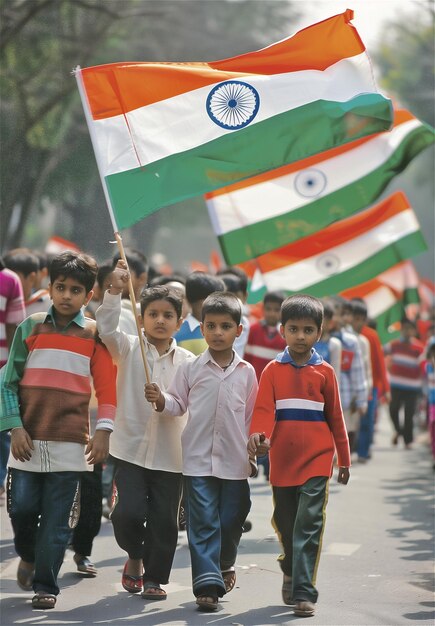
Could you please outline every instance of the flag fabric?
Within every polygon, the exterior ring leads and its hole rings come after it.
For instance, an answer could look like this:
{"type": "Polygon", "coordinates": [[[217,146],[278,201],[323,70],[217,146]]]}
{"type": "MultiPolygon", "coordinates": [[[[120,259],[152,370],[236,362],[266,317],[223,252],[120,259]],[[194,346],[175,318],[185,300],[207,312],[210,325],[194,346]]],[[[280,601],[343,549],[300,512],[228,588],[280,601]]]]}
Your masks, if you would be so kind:
{"type": "Polygon", "coordinates": [[[402,261],[427,249],[426,245],[415,214],[403,192],[396,192],[378,204],[351,217],[333,224],[321,231],[240,265],[252,279],[252,289],[259,288],[258,274],[267,290],[283,290],[289,294],[304,292],[319,297],[335,294],[376,277],[380,273],[402,261]]]}
{"type": "Polygon", "coordinates": [[[304,158],[361,137],[390,129],[392,121],[392,103],[377,91],[369,59],[358,33],[351,23],[354,11],[348,11],[303,29],[291,37],[257,51],[226,59],[207,63],[116,63],[76,70],[76,76],[101,176],[119,228],[125,228],[160,208],[304,158]]]}
{"type": "Polygon", "coordinates": [[[219,240],[224,258],[228,264],[237,264],[304,237],[351,215],[375,202],[392,178],[402,171],[417,154],[434,142],[435,136],[433,128],[415,118],[409,111],[396,109],[394,113],[394,125],[391,132],[372,135],[330,150],[206,194],[206,201],[213,229],[219,240]]]}
{"type": "Polygon", "coordinates": [[[420,301],[418,291],[419,277],[411,261],[404,261],[383,272],[376,278],[344,291],[340,295],[347,299],[362,298],[367,305],[369,317],[376,321],[376,329],[383,344],[400,336],[401,320],[405,314],[411,317],[415,316],[410,314],[410,308],[414,308],[420,301]]]}

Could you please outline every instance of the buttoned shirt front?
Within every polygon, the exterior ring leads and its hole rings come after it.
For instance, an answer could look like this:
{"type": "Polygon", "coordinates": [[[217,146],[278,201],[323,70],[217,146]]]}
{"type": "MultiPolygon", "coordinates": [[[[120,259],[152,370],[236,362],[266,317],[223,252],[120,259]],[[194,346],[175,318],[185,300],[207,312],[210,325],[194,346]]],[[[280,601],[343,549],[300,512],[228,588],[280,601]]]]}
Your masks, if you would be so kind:
{"type": "Polygon", "coordinates": [[[182,435],[183,474],[189,476],[213,476],[218,478],[238,480],[248,478],[250,471],[247,449],[247,442],[252,414],[257,391],[257,381],[253,367],[233,352],[233,363],[226,369],[221,368],[207,350],[195,359],[181,364],[165,395],[165,407],[163,414],[176,416],[188,410],[189,414],[186,426],[182,435]]]}

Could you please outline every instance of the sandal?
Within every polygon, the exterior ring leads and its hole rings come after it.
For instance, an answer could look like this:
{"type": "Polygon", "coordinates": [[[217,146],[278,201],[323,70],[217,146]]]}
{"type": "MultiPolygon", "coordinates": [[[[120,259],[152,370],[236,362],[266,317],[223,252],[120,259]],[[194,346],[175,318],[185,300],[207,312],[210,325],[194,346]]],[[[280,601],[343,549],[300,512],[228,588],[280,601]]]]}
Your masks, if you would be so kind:
{"type": "Polygon", "coordinates": [[[234,567],[231,568],[227,570],[223,571],[222,570],[222,575],[225,587],[226,594],[227,593],[228,593],[234,588],[236,581],[236,573],[234,567]]]}
{"type": "Polygon", "coordinates": [[[17,578],[16,578],[18,586],[24,591],[28,591],[32,590],[34,575],[34,564],[25,562],[21,559],[18,566],[17,573],[17,578]]]}
{"type": "Polygon", "coordinates": [[[142,598],[150,600],[167,600],[167,595],[166,591],[161,588],[159,584],[149,581],[144,583],[143,590],[141,594],[142,598]]]}
{"type": "Polygon", "coordinates": [[[95,577],[97,574],[97,570],[94,564],[85,556],[81,555],[77,553],[73,557],[74,562],[77,566],[77,572],[81,574],[84,577],[95,577]]]}
{"type": "Polygon", "coordinates": [[[39,609],[51,609],[55,607],[57,599],[55,595],[49,593],[43,592],[37,592],[32,599],[32,608],[39,609]]]}
{"type": "Polygon", "coordinates": [[[127,569],[128,560],[124,566],[122,577],[122,585],[124,589],[130,593],[141,593],[143,585],[143,581],[142,576],[134,576],[126,573],[126,567],[127,569]]]}
{"type": "Polygon", "coordinates": [[[200,611],[209,612],[217,610],[218,606],[218,596],[198,596],[196,599],[196,603],[200,611]]]}
{"type": "Polygon", "coordinates": [[[291,579],[287,581],[283,578],[282,591],[282,597],[284,604],[294,606],[295,604],[292,593],[292,581],[291,579]]]}

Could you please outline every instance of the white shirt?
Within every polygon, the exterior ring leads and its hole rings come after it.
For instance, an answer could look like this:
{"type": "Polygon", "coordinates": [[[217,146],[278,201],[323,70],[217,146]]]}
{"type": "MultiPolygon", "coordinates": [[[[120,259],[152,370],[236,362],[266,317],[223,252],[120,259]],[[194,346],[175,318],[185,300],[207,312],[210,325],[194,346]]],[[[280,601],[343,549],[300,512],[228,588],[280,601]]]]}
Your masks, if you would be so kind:
{"type": "MultiPolygon", "coordinates": [[[[121,308],[121,297],[106,291],[102,304],[96,312],[97,327],[101,337],[118,367],[117,382],[117,409],[114,430],[111,436],[110,447],[110,454],[115,457],[148,469],[176,472],[181,472],[182,465],[181,446],[181,435],[187,419],[184,411],[176,418],[165,416],[153,410],[152,405],[144,398],[145,372],[138,336],[122,332],[118,326],[121,308]]],[[[173,338],[168,353],[160,355],[154,346],[144,338],[146,355],[152,381],[157,383],[163,390],[167,389],[179,365],[185,361],[194,359],[194,355],[176,345],[173,338]]]]}
{"type": "Polygon", "coordinates": [[[239,480],[247,478],[250,474],[247,446],[250,424],[258,387],[254,368],[235,353],[233,363],[224,371],[206,350],[203,354],[183,363],[177,371],[165,396],[165,408],[162,414],[176,416],[189,410],[188,420],[182,435],[183,474],[189,476],[213,476],[218,478],[239,480]]]}

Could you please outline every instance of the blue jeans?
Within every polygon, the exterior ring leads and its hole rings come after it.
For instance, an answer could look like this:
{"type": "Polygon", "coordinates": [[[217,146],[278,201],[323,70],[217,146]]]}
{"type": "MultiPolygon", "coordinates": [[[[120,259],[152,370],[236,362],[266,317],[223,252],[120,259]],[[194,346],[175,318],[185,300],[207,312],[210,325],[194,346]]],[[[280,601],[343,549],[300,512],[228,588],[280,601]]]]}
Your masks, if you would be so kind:
{"type": "Polygon", "coordinates": [[[0,434],[0,487],[4,485],[7,473],[7,465],[9,456],[10,446],[10,435],[8,431],[2,431],[0,434]]]}
{"type": "Polygon", "coordinates": [[[372,397],[369,401],[367,411],[360,421],[357,444],[357,451],[358,457],[367,459],[369,456],[370,447],[373,441],[374,428],[377,403],[378,389],[373,388],[372,393],[372,397]]]}
{"type": "Polygon", "coordinates": [[[233,566],[236,560],[237,551],[244,523],[251,506],[249,485],[247,480],[226,480],[208,476],[200,477],[194,477],[184,476],[184,493],[187,522],[187,530],[192,570],[193,592],[195,596],[201,595],[201,589],[208,586],[216,586],[217,595],[221,597],[225,594],[225,588],[221,572],[233,566]]]}
{"type": "Polygon", "coordinates": [[[35,564],[35,572],[33,587],[35,592],[43,591],[56,595],[60,594],[57,583],[57,576],[63,561],[65,550],[72,531],[69,522],[71,509],[78,491],[80,472],[63,472],[41,473],[10,469],[10,503],[9,514],[14,532],[14,541],[17,554],[26,562],[35,564]]]}

